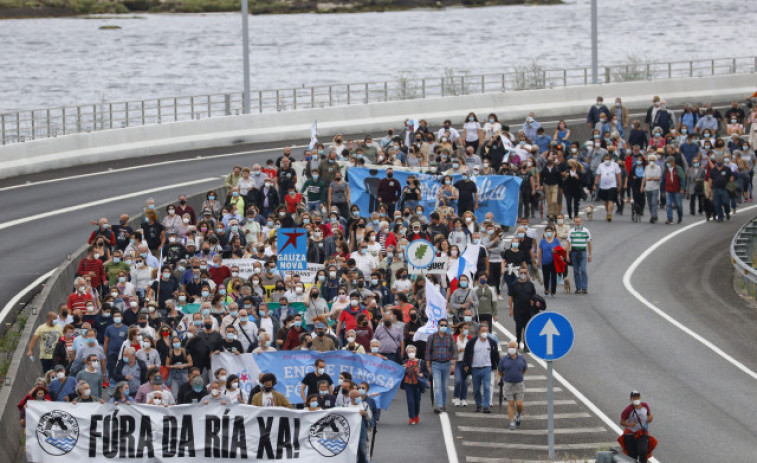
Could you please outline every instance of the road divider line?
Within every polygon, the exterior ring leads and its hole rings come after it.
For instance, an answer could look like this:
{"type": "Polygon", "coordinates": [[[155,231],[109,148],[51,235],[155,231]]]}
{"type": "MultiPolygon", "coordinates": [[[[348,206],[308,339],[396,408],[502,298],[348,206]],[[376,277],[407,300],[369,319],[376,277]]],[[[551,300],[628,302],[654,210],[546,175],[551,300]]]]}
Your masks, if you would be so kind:
{"type": "Polygon", "coordinates": [[[204,183],[213,182],[218,182],[218,177],[207,178],[143,190],[122,195],[103,199],[73,206],[62,208],[38,214],[23,218],[11,220],[0,224],[0,231],[14,226],[75,211],[91,207],[110,203],[121,200],[128,199],[162,191],[204,183]]]}
{"type": "MultiPolygon", "coordinates": [[[[634,273],[646,258],[667,242],[679,235],[698,226],[706,223],[706,220],[700,220],[684,227],[668,235],[645,250],[628,268],[624,274],[623,279],[623,284],[628,292],[635,298],[645,306],[671,324],[696,340],[728,362],[735,366],[742,371],[757,381],[757,373],[728,354],[716,345],[672,317],[658,307],[647,299],[633,287],[631,280],[634,273]]],[[[757,208],[757,204],[739,210],[740,213],[757,208]]]]}
{"type": "MultiPolygon", "coordinates": [[[[58,182],[102,175],[119,173],[152,167],[207,160],[211,159],[247,155],[283,150],[283,147],[274,147],[276,148],[261,149],[204,156],[199,156],[183,159],[164,161],[121,168],[107,170],[63,177],[16,185],[0,188],[0,191],[4,191],[58,182]]],[[[302,148],[309,145],[292,145],[291,148],[302,148]]]]}
{"type": "Polygon", "coordinates": [[[0,321],[4,321],[5,319],[19,301],[27,294],[45,281],[54,273],[57,268],[56,267],[37,278],[9,300],[0,312],[0,321]]]}

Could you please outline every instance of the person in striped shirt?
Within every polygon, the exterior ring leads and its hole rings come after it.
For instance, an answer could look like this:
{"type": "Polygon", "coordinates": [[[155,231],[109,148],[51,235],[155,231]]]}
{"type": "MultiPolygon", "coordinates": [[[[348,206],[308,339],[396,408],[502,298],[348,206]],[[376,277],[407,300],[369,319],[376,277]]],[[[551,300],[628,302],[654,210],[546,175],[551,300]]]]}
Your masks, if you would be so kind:
{"type": "Polygon", "coordinates": [[[582,220],[579,215],[574,218],[574,226],[570,231],[567,238],[568,244],[568,257],[574,268],[575,294],[587,294],[588,279],[587,270],[587,263],[591,261],[592,247],[590,231],[582,225],[582,220]]]}

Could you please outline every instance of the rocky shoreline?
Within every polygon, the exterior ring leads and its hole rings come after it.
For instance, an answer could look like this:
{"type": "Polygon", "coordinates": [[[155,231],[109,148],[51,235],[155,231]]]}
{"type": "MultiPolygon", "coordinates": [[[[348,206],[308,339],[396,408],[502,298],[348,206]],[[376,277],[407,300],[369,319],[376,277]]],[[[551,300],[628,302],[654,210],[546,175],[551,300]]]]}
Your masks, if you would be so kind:
{"type": "MultiPolygon", "coordinates": [[[[94,14],[166,13],[193,13],[232,12],[240,10],[241,0],[0,0],[0,19],[12,19],[75,16],[94,14]]],[[[326,0],[249,0],[249,12],[254,15],[275,14],[316,13],[322,14],[399,11],[421,8],[470,7],[531,4],[538,5],[562,3],[562,0],[326,0]]]]}

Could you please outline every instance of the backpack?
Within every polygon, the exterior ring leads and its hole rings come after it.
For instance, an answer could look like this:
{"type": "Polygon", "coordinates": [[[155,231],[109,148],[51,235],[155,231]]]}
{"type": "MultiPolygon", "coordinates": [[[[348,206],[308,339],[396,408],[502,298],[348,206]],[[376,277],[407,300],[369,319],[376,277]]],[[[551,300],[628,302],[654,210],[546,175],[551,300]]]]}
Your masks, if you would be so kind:
{"type": "Polygon", "coordinates": [[[541,296],[537,294],[534,294],[531,298],[532,306],[534,310],[534,313],[538,313],[538,312],[546,310],[547,306],[546,300],[541,296]]]}

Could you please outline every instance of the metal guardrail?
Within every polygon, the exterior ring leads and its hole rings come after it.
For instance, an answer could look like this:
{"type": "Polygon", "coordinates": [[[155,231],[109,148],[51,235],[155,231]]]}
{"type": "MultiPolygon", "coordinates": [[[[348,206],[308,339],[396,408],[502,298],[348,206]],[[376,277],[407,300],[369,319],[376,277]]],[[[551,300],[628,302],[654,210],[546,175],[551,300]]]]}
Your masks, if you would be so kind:
{"type": "Polygon", "coordinates": [[[731,261],[741,285],[743,291],[751,297],[757,300],[757,270],[754,266],[754,261],[753,254],[757,249],[754,244],[757,242],[757,216],[755,218],[743,225],[734,236],[731,243],[730,252],[731,261]]]}
{"type": "MultiPolygon", "coordinates": [[[[589,67],[555,70],[544,69],[535,63],[526,66],[514,67],[514,71],[495,74],[448,74],[431,78],[418,78],[404,76],[392,81],[310,86],[296,88],[253,91],[251,97],[251,111],[259,113],[405,100],[444,97],[583,85],[591,83],[589,67]]],[[[69,134],[241,114],[243,105],[243,93],[224,93],[207,95],[163,98],[112,103],[106,102],[0,114],[0,144],[7,144],[60,136],[69,134]]],[[[708,76],[757,72],[757,56],[653,63],[640,61],[604,67],[600,75],[600,83],[604,83],[708,76]]]]}

